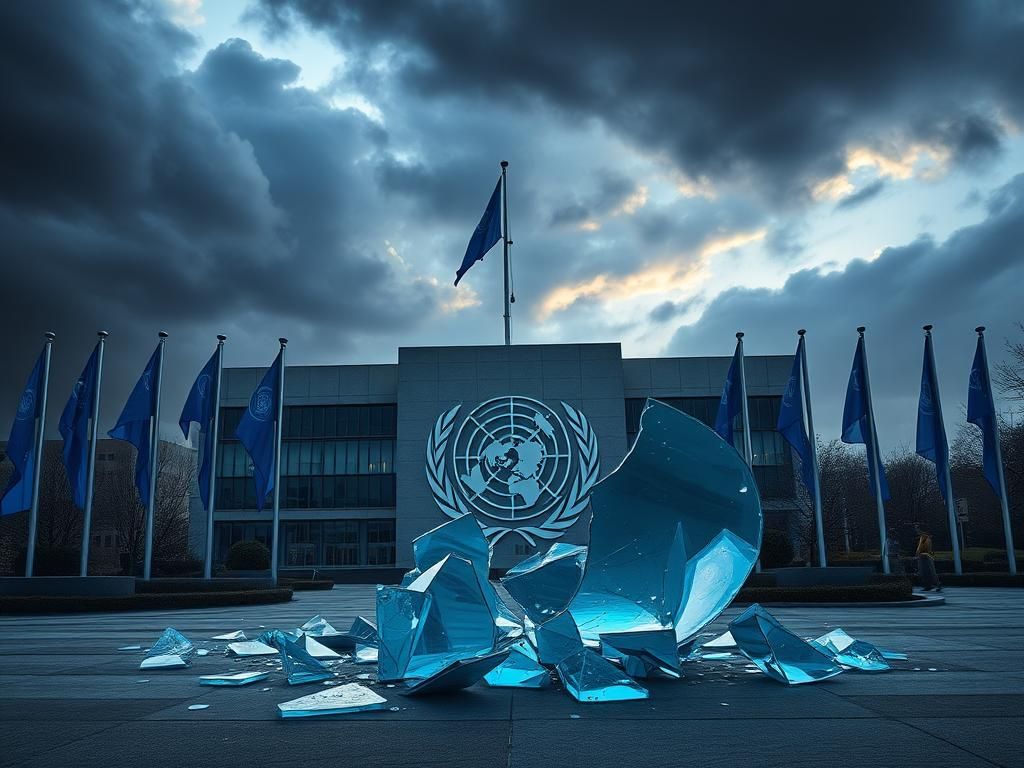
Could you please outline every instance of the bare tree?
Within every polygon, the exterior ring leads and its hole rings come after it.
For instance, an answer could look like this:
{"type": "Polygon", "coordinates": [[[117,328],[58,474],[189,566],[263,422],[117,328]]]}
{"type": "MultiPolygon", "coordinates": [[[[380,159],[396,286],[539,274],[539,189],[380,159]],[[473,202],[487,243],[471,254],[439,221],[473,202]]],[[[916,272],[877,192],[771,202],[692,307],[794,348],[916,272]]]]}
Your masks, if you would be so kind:
{"type": "MultiPolygon", "coordinates": [[[[1003,394],[1009,399],[1017,401],[1024,401],[1024,341],[1005,339],[1005,345],[1008,355],[1008,359],[995,365],[995,382],[1003,394]]],[[[1024,334],[1024,323],[1019,322],[1015,325],[1020,333],[1024,334]]]]}

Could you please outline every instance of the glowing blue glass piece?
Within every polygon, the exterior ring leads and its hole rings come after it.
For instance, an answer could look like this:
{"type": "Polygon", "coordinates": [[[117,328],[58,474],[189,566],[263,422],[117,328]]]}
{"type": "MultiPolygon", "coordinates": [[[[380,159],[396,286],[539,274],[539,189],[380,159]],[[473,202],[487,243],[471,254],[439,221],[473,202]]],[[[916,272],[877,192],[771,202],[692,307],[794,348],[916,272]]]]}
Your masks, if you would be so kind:
{"type": "Polygon", "coordinates": [[[447,692],[464,689],[480,681],[485,675],[503,662],[509,655],[508,649],[472,658],[455,660],[429,677],[411,683],[405,691],[408,695],[422,695],[447,692]]]}
{"type": "Polygon", "coordinates": [[[584,640],[596,640],[600,634],[673,628],[682,622],[680,633],[695,634],[734,598],[756,560],[761,537],[762,513],[753,475],[739,454],[702,423],[658,401],[648,399],[635,444],[620,466],[595,486],[590,498],[593,512],[587,558],[581,584],[569,607],[584,640]],[[700,606],[689,608],[693,588],[688,578],[695,584],[717,585],[714,592],[697,591],[700,606]],[[714,578],[702,576],[703,568],[717,567],[714,578]],[[680,559],[688,557],[684,569],[680,559]]]}
{"type": "Polygon", "coordinates": [[[844,630],[838,628],[810,642],[814,646],[831,655],[835,661],[844,666],[867,672],[880,672],[889,670],[890,666],[882,652],[872,644],[852,638],[844,630]]]}
{"type": "Polygon", "coordinates": [[[331,634],[338,634],[338,632],[322,615],[317,614],[299,628],[306,634],[316,637],[331,634]]]}
{"type": "Polygon", "coordinates": [[[161,669],[182,668],[190,665],[192,657],[195,653],[195,646],[183,635],[175,629],[168,627],[151,647],[140,664],[140,669],[161,669]]]}
{"type": "Polygon", "coordinates": [[[774,617],[759,605],[754,604],[730,623],[729,629],[741,653],[749,659],[763,672],[778,681],[791,685],[815,682],[841,674],[843,669],[833,660],[832,656],[785,629],[774,617]]]}
{"type": "Polygon", "coordinates": [[[602,654],[607,658],[619,660],[631,676],[646,677],[653,673],[659,673],[668,677],[677,678],[681,676],[679,654],[674,631],[670,629],[650,631],[615,633],[605,633],[600,636],[602,654]]]}
{"type": "Polygon", "coordinates": [[[378,679],[382,681],[400,680],[406,677],[409,664],[423,630],[425,617],[430,609],[432,599],[429,594],[402,588],[379,585],[377,589],[377,618],[379,625],[378,679]]]}
{"type": "Polygon", "coordinates": [[[649,698],[647,690],[628,677],[623,671],[607,660],[591,650],[584,648],[565,658],[555,667],[567,692],[578,701],[587,703],[632,700],[649,698]]]}
{"type": "MultiPolygon", "coordinates": [[[[326,680],[333,676],[327,666],[312,656],[299,644],[285,637],[279,646],[282,666],[290,685],[295,685],[326,680]]],[[[280,641],[285,633],[281,633],[276,639],[280,641]]]]}
{"type": "Polygon", "coordinates": [[[280,649],[286,641],[296,642],[299,638],[301,634],[300,632],[287,631],[278,629],[272,629],[261,633],[254,641],[280,649]]]}
{"type": "Polygon", "coordinates": [[[537,650],[538,659],[542,665],[556,665],[567,657],[576,653],[584,647],[578,628],[569,612],[565,611],[542,624],[537,625],[533,631],[537,650]]]}
{"type": "Polygon", "coordinates": [[[201,685],[224,686],[241,686],[264,680],[269,677],[270,672],[251,671],[247,672],[229,673],[200,676],[199,681],[201,685]]]}
{"type": "Polygon", "coordinates": [[[564,611],[578,588],[582,577],[587,551],[586,547],[555,542],[545,553],[538,553],[524,560],[508,571],[505,577],[501,579],[502,585],[516,601],[531,620],[539,624],[564,611]]]}
{"type": "Polygon", "coordinates": [[[509,657],[484,676],[484,683],[491,687],[526,688],[542,688],[550,684],[550,675],[547,669],[538,662],[536,653],[530,643],[523,639],[513,644],[509,649],[509,657]]]}
{"type": "Polygon", "coordinates": [[[489,543],[475,517],[470,514],[464,514],[422,534],[413,540],[413,552],[416,568],[422,573],[449,555],[453,554],[472,563],[481,581],[488,582],[491,552],[489,543]]]}

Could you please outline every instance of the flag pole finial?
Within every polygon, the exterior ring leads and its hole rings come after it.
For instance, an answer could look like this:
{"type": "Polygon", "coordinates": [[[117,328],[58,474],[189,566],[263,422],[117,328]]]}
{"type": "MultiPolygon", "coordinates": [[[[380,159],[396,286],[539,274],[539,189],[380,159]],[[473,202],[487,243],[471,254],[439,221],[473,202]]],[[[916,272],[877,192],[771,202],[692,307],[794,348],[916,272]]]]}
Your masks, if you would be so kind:
{"type": "Polygon", "coordinates": [[[52,331],[48,331],[44,333],[45,338],[46,338],[52,342],[55,338],[56,334],[52,331]]]}
{"type": "Polygon", "coordinates": [[[104,330],[97,331],[97,335],[102,338],[105,338],[109,336],[109,332],[108,332],[104,330]]]}
{"type": "Polygon", "coordinates": [[[744,332],[739,331],[741,332],[736,332],[735,336],[736,336],[737,339],[741,339],[745,336],[744,332]]]}
{"type": "Polygon", "coordinates": [[[975,328],[975,330],[979,336],[983,335],[986,328],[985,326],[979,326],[975,328]]]}
{"type": "Polygon", "coordinates": [[[806,329],[802,329],[797,330],[798,336],[803,337],[806,333],[806,329]]]}
{"type": "Polygon", "coordinates": [[[857,328],[857,332],[862,336],[863,336],[866,330],[866,326],[860,326],[858,327],[857,328]]]}
{"type": "Polygon", "coordinates": [[[508,167],[509,163],[509,162],[505,160],[501,160],[503,161],[500,161],[500,165],[503,169],[508,167]]]}
{"type": "Polygon", "coordinates": [[[288,342],[288,338],[280,337],[279,339],[279,343],[280,343],[282,347],[286,346],[288,342]]]}
{"type": "Polygon", "coordinates": [[[165,339],[169,337],[168,333],[164,331],[158,331],[158,336],[161,340],[165,339]]]}
{"type": "Polygon", "coordinates": [[[223,334],[219,334],[215,337],[217,338],[219,342],[223,342],[227,340],[227,336],[223,334]]]}
{"type": "Polygon", "coordinates": [[[927,333],[925,334],[930,334],[931,330],[933,329],[933,325],[929,324],[927,324],[923,326],[923,330],[927,333]]]}

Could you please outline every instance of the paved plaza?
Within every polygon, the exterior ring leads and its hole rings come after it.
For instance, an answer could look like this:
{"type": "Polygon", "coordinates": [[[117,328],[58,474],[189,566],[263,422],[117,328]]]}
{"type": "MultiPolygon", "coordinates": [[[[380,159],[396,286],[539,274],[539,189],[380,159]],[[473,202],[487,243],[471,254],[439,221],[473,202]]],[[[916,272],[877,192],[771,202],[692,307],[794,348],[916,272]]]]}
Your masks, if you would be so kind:
{"type": "MultiPolygon", "coordinates": [[[[1024,592],[1010,589],[948,589],[946,606],[903,608],[779,608],[772,611],[795,632],[810,637],[840,625],[853,635],[910,655],[890,673],[875,675],[848,673],[820,684],[788,688],[747,670],[746,661],[687,663],[683,681],[649,681],[650,701],[581,705],[559,690],[522,691],[476,686],[462,693],[410,699],[379,683],[373,687],[401,710],[293,721],[279,719],[276,704],[315,691],[317,685],[289,686],[277,672],[267,682],[236,689],[200,687],[196,677],[254,663],[232,660],[212,651],[186,670],[139,672],[140,653],[117,652],[119,646],[151,643],[170,625],[207,649],[224,645],[206,641],[216,634],[243,628],[250,637],[268,627],[296,627],[318,612],[342,629],[358,614],[373,616],[373,586],[338,586],[330,592],[301,592],[288,604],[218,609],[0,618],[0,766],[300,766],[628,766],[832,766],[1024,766],[1024,592]],[[197,703],[210,707],[190,712],[197,703]]],[[[733,607],[709,629],[720,631],[739,610],[733,607]]],[[[366,674],[375,668],[344,665],[346,674],[366,674]]]]}

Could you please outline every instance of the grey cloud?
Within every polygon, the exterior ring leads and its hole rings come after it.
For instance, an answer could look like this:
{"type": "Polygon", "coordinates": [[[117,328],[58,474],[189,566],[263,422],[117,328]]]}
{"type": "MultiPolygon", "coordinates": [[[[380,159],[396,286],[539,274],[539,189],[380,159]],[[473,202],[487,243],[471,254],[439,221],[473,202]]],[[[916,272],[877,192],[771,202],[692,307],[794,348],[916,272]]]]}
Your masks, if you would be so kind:
{"type": "Polygon", "coordinates": [[[663,323],[681,316],[685,314],[698,305],[703,301],[703,297],[694,297],[687,300],[678,302],[666,301],[656,306],[650,311],[649,316],[650,320],[657,323],[663,323]]]}
{"type": "Polygon", "coordinates": [[[864,186],[855,192],[845,197],[836,204],[835,209],[838,211],[848,210],[859,206],[878,196],[886,187],[886,182],[882,179],[878,179],[864,186]]]}

